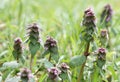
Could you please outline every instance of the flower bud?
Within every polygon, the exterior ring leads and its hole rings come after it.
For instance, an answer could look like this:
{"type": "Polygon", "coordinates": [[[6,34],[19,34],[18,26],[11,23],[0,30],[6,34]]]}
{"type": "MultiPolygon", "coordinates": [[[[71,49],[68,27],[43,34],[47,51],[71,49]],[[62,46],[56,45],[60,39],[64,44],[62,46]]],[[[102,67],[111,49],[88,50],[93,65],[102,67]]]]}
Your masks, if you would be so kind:
{"type": "Polygon", "coordinates": [[[17,74],[20,76],[20,77],[22,81],[23,82],[29,82],[30,78],[33,78],[33,74],[30,72],[32,71],[26,68],[22,68],[24,69],[21,69],[20,73],[17,74]]]}
{"type": "Polygon", "coordinates": [[[16,60],[19,61],[19,59],[22,55],[22,40],[20,38],[16,38],[14,42],[14,44],[13,49],[14,47],[13,51],[13,55],[16,60]]]}
{"type": "Polygon", "coordinates": [[[100,41],[101,45],[105,46],[106,45],[107,45],[109,37],[108,39],[108,31],[106,30],[101,30],[100,37],[100,41]]]}
{"type": "Polygon", "coordinates": [[[55,80],[60,74],[61,72],[58,68],[54,67],[53,67],[49,69],[48,70],[49,79],[55,80]]]}
{"type": "Polygon", "coordinates": [[[101,19],[101,23],[104,23],[106,27],[110,26],[111,24],[113,11],[111,7],[111,5],[107,4],[104,8],[103,12],[102,10],[101,19]]]}

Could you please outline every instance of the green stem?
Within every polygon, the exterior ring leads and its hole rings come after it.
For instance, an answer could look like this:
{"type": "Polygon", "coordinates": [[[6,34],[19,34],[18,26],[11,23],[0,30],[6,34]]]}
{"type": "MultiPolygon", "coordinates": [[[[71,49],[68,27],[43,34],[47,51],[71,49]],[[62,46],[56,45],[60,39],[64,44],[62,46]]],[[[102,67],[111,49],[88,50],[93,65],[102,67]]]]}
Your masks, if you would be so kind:
{"type": "Polygon", "coordinates": [[[30,69],[32,72],[32,68],[33,60],[33,56],[31,54],[30,63],[30,69]]]}
{"type": "Polygon", "coordinates": [[[51,55],[50,53],[48,61],[49,60],[50,62],[51,58],[51,55]]]}
{"type": "Polygon", "coordinates": [[[88,54],[89,56],[89,51],[90,43],[89,41],[87,44],[87,46],[85,50],[84,54],[86,57],[86,59],[84,63],[83,63],[81,68],[80,71],[77,81],[77,82],[81,82],[81,80],[83,76],[84,69],[86,62],[88,54]]]}

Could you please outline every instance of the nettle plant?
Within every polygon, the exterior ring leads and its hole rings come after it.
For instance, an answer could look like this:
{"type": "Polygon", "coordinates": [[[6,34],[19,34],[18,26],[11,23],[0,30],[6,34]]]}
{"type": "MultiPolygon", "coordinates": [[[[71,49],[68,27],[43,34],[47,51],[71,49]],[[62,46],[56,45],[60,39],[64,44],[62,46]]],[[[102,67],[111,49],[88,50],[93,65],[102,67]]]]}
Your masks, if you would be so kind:
{"type": "Polygon", "coordinates": [[[80,35],[80,39],[83,45],[83,55],[77,55],[70,58],[68,62],[64,62],[61,60],[64,60],[64,56],[59,55],[59,49],[57,41],[52,37],[48,36],[46,40],[43,45],[41,41],[40,32],[40,28],[38,24],[36,23],[30,24],[27,29],[27,39],[23,42],[20,38],[16,38],[14,42],[13,49],[12,53],[15,60],[10,62],[5,62],[1,68],[0,69],[1,73],[0,75],[2,76],[1,81],[6,82],[111,82],[112,77],[105,77],[106,71],[105,67],[107,48],[109,41],[109,32],[108,27],[109,27],[111,23],[112,14],[112,10],[110,5],[106,5],[101,16],[101,22],[104,23],[106,29],[101,29],[100,34],[96,25],[96,18],[94,13],[92,9],[91,8],[85,9],[84,14],[82,22],[82,26],[80,35]],[[95,49],[92,49],[92,46],[95,46],[95,49]],[[97,47],[92,44],[96,43],[97,47]],[[24,44],[28,44],[25,47],[24,44]],[[96,40],[100,40],[96,42],[96,40]],[[27,53],[25,51],[26,49],[27,53]],[[92,58],[92,60],[89,59],[92,58]]]}

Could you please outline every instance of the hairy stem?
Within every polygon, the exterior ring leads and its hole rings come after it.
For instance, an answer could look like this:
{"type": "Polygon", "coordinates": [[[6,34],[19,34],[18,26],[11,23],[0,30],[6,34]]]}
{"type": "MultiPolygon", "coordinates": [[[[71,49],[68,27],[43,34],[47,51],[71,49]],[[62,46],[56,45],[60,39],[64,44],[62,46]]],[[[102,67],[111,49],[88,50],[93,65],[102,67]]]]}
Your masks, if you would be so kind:
{"type": "Polygon", "coordinates": [[[81,82],[81,80],[83,76],[84,69],[86,62],[88,54],[89,56],[89,51],[90,43],[89,41],[87,44],[87,46],[85,50],[84,55],[86,56],[86,60],[85,61],[82,65],[80,71],[79,76],[77,80],[77,82],[81,82]]]}

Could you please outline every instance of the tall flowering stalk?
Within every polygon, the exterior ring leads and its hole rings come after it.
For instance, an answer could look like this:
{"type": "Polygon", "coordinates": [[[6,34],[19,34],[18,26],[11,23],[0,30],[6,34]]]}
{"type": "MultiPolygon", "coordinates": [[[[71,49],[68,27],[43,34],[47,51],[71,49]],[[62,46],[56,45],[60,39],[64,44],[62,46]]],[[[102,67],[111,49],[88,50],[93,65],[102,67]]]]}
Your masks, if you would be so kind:
{"type": "Polygon", "coordinates": [[[106,58],[106,49],[104,48],[100,48],[98,49],[97,60],[97,66],[101,68],[101,70],[104,64],[105,64],[106,58]]]}
{"type": "Polygon", "coordinates": [[[103,23],[104,24],[106,28],[110,26],[111,26],[112,18],[113,11],[111,5],[107,4],[107,6],[106,4],[102,12],[101,17],[101,23],[103,23]]]}
{"type": "MultiPolygon", "coordinates": [[[[89,9],[85,10],[82,23],[83,27],[83,30],[81,36],[82,34],[82,38],[86,44],[86,47],[84,52],[84,56],[86,56],[86,59],[89,54],[89,52],[90,42],[93,41],[93,36],[95,32],[96,26],[95,22],[96,22],[95,18],[96,20],[94,13],[91,8],[87,8],[89,9]]],[[[83,73],[86,61],[82,64],[80,71],[77,81],[77,82],[81,82],[82,76],[83,78],[83,73]]]]}
{"type": "Polygon", "coordinates": [[[30,70],[32,67],[32,63],[35,55],[39,49],[40,47],[40,41],[39,32],[39,28],[38,24],[34,23],[28,26],[29,33],[28,31],[28,33],[29,39],[28,37],[29,49],[31,54],[30,65],[30,70]]]}
{"type": "Polygon", "coordinates": [[[57,62],[59,58],[58,49],[57,43],[56,40],[51,37],[47,37],[45,44],[44,43],[45,52],[43,56],[47,54],[48,52],[50,55],[48,60],[49,60],[50,62],[51,58],[57,62]]]}
{"type": "Polygon", "coordinates": [[[13,55],[14,57],[17,61],[18,63],[19,61],[22,56],[22,50],[23,52],[22,48],[23,50],[22,45],[22,40],[20,38],[16,38],[14,42],[14,44],[13,49],[14,47],[13,51],[13,55]]]}
{"type": "Polygon", "coordinates": [[[103,24],[101,25],[105,25],[103,26],[107,29],[108,33],[109,40],[108,47],[110,46],[110,36],[109,27],[111,26],[112,22],[112,17],[113,11],[111,5],[107,4],[107,6],[106,4],[102,12],[101,17],[101,21],[99,21],[103,24]]]}

